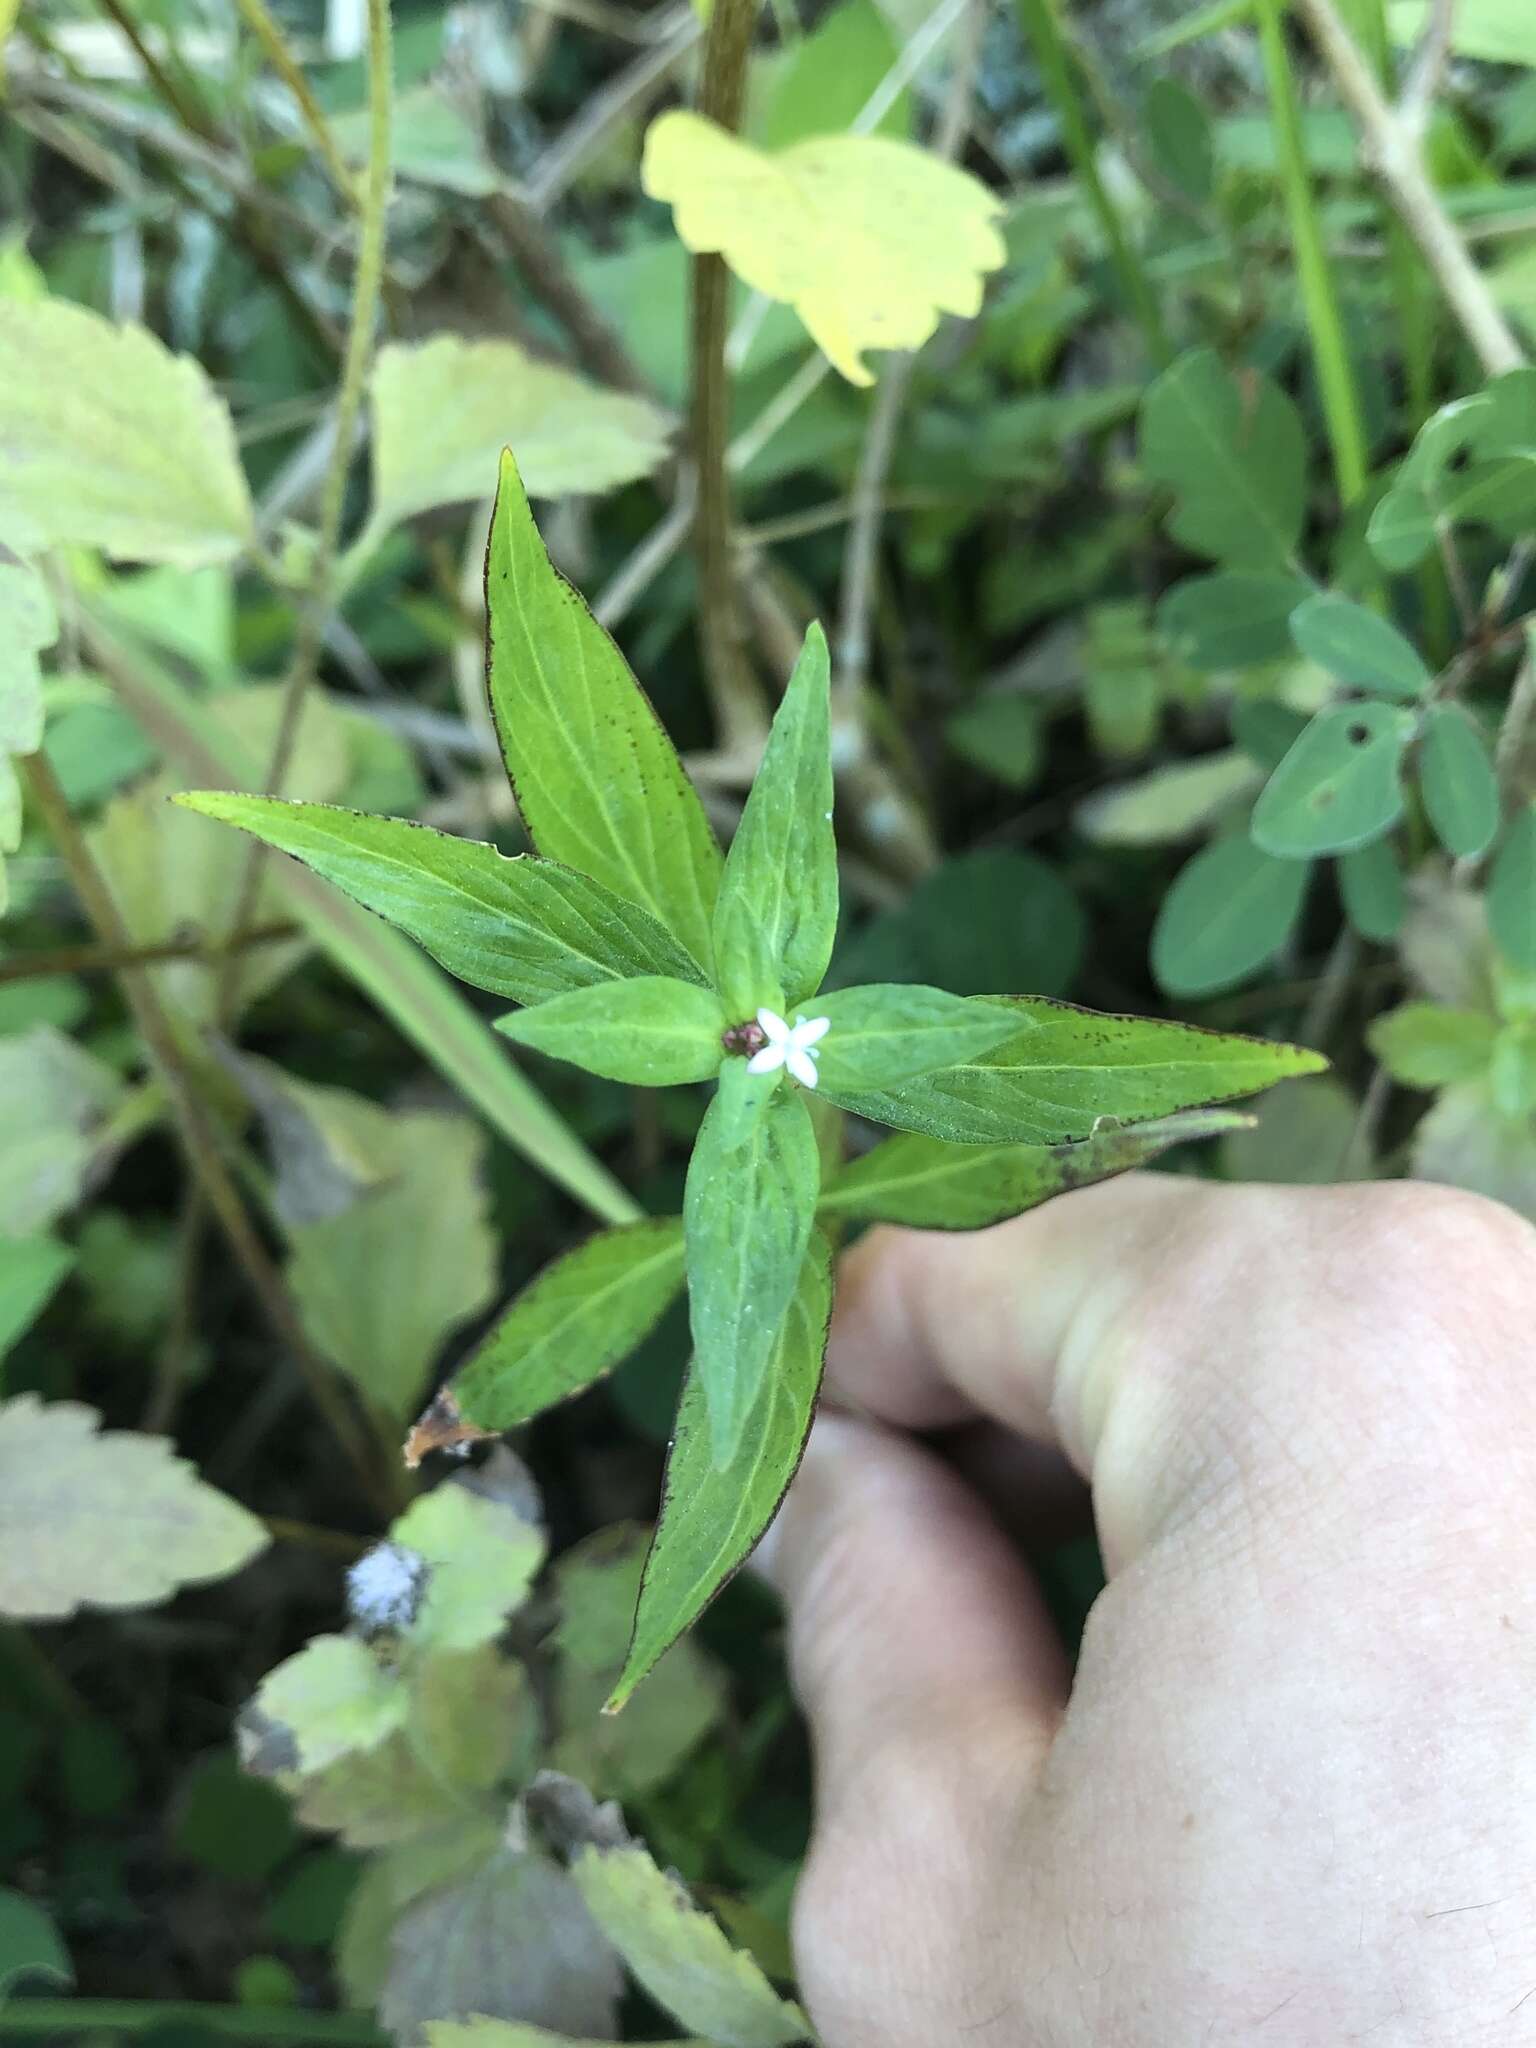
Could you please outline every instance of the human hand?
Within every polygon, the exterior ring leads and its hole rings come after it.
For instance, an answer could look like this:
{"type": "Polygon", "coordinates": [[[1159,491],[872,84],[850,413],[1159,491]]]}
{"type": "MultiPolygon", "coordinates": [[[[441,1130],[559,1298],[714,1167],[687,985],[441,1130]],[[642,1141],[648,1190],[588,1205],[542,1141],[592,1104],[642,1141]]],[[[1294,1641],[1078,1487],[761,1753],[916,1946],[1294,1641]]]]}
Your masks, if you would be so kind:
{"type": "Polygon", "coordinates": [[[1536,1231],[1494,1204],[1429,1186],[1262,1190],[1143,1175],[1081,1192],[996,1230],[963,1237],[876,1231],[845,1262],[829,1359],[827,1414],[766,1548],[788,1610],[792,1671],[811,1723],[817,1765],[816,1828],[794,1915],[800,1982],[825,2048],[1324,2048],[1501,2048],[1536,2036],[1536,1231]],[[1026,1566],[974,1492],[908,1432],[978,1419],[1055,1449],[1089,1481],[1110,1583],[1091,1613],[1074,1679],[1026,1566]]]}

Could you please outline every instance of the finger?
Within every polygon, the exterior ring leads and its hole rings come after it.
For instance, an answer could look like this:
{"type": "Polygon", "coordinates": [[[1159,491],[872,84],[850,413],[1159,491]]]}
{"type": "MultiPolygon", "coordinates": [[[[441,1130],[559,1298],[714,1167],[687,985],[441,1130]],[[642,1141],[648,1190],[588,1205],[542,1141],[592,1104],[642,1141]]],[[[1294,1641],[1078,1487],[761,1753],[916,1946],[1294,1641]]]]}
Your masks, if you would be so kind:
{"type": "Polygon", "coordinates": [[[862,1812],[882,1788],[911,1787],[914,1768],[989,1780],[989,1766],[1022,1783],[1048,1745],[1065,1702],[1069,1673],[1054,1626],[1028,1571],[983,1506],[954,1474],[922,1447],[864,1420],[825,1413],[815,1426],[804,1462],[761,1559],[787,1604],[791,1673],[814,1729],[821,1821],[836,1811],[862,1812]]]}
{"type": "Polygon", "coordinates": [[[1533,1278],[1533,1233],[1497,1205],[1433,1188],[1240,1188],[1148,1174],[1078,1192],[994,1230],[967,1235],[875,1231],[844,1262],[828,1360],[828,1394],[842,1405],[908,1428],[950,1424],[967,1415],[987,1417],[1060,1450],[1091,1483],[1106,1561],[1113,1572],[1146,1547],[1172,1516],[1188,1519],[1224,1492],[1241,1495],[1243,1519],[1295,1518],[1339,1498],[1366,1513],[1401,1477],[1405,1459],[1431,1466],[1474,1421],[1483,1450],[1465,1472],[1486,1487],[1493,1467],[1514,1487],[1513,1447],[1524,1439],[1530,1396],[1506,1371],[1533,1278]],[[1391,1429],[1362,1430],[1367,1416],[1385,1418],[1391,1429]]]}
{"type": "Polygon", "coordinates": [[[868,1234],[842,1262],[827,1367],[827,1393],[841,1404],[899,1427],[936,1429],[982,1416],[1073,1453],[1083,1450],[1059,1408],[1059,1362],[1072,1342],[1087,1350],[1095,1335],[1112,1327],[1127,1303],[1179,1266],[1182,1239],[1192,1235],[1209,1199],[1204,1186],[1167,1176],[1137,1175],[1070,1195],[1005,1225],[966,1234],[879,1229],[868,1234]]]}

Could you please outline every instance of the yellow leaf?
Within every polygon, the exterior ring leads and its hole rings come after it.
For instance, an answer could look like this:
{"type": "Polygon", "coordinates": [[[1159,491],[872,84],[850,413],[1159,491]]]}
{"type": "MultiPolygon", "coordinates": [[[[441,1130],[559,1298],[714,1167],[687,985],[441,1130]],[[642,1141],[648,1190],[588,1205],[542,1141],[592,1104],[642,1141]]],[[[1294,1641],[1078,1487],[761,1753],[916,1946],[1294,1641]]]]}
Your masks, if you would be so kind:
{"type": "Polygon", "coordinates": [[[673,110],[652,123],[646,141],[641,180],[648,195],[671,203],[678,235],[694,253],[717,252],[744,281],[772,298],[789,301],[836,368],[854,384],[874,381],[861,356],[867,348],[914,349],[926,342],[944,312],[972,316],[980,309],[984,274],[1002,265],[1006,250],[996,225],[1001,203],[970,175],[911,145],[883,137],[847,135],[809,139],[773,155],[757,150],[697,114],[673,110]]]}

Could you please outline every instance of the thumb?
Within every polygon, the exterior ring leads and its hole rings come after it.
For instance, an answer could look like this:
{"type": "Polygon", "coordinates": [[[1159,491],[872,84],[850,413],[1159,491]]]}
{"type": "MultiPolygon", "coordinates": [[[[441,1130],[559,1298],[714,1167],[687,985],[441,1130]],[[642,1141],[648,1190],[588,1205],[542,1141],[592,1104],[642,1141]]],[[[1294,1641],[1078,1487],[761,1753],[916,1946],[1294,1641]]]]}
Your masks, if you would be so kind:
{"type": "Polygon", "coordinates": [[[840,1808],[858,1815],[863,1826],[888,1788],[908,1794],[916,1771],[942,1794],[950,1772],[990,1783],[995,1798],[999,1771],[1020,1789],[1030,1781],[1064,1710],[1069,1680],[1067,1660],[1038,1588],[980,1501],[943,1463],[913,1441],[863,1419],[825,1412],[813,1429],[801,1469],[758,1559],[787,1605],[791,1675],[810,1723],[816,1756],[818,1821],[835,1827],[840,1808]]]}

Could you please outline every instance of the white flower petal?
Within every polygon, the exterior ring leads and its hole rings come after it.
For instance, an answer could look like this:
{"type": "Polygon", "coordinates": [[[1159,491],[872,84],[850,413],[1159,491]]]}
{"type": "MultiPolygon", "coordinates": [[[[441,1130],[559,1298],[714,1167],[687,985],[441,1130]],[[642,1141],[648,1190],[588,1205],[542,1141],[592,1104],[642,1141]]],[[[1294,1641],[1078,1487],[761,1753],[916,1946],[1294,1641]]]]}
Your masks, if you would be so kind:
{"type": "Polygon", "coordinates": [[[807,1020],[802,1017],[797,1019],[792,1035],[793,1041],[798,1047],[808,1049],[816,1044],[830,1028],[830,1019],[826,1017],[818,1017],[807,1020]]]}
{"type": "Polygon", "coordinates": [[[774,1071],[785,1064],[788,1047],[783,1042],[762,1048],[747,1060],[747,1069],[749,1073],[758,1074],[774,1071]]]}
{"type": "Polygon", "coordinates": [[[791,1075],[808,1089],[814,1089],[818,1083],[818,1071],[812,1055],[796,1046],[790,1046],[785,1053],[785,1063],[791,1075]]]}
{"type": "Polygon", "coordinates": [[[773,1045],[787,1042],[792,1034],[789,1026],[783,1018],[766,1008],[760,1008],[756,1014],[757,1023],[773,1045]]]}

